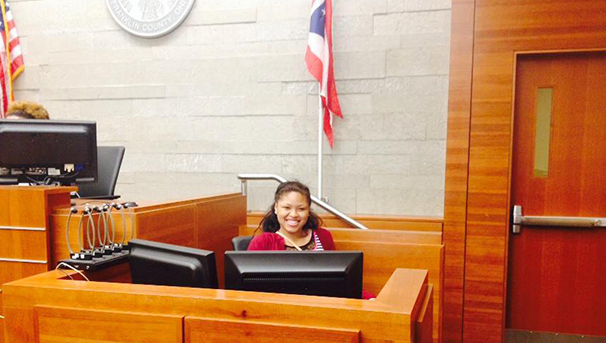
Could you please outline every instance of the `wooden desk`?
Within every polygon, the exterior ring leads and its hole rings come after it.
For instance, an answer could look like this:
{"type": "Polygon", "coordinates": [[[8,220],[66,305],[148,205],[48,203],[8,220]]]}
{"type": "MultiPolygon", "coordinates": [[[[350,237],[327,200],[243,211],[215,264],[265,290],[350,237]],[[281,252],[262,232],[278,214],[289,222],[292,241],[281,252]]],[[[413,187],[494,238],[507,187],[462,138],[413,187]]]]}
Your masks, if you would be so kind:
{"type": "MultiPolygon", "coordinates": [[[[49,307],[64,307],[72,310],[60,312],[63,319],[76,313],[84,318],[95,318],[105,311],[117,312],[126,323],[166,320],[161,314],[168,314],[171,323],[185,322],[184,331],[195,335],[194,327],[221,327],[245,333],[262,332],[271,337],[272,327],[310,328],[314,330],[293,331],[296,338],[322,336],[324,340],[330,327],[361,331],[360,340],[366,342],[389,340],[400,342],[417,341],[431,341],[431,326],[435,324],[434,341],[438,341],[441,295],[443,246],[432,244],[409,244],[407,236],[396,231],[342,232],[335,236],[337,247],[343,250],[362,250],[365,254],[364,289],[380,295],[377,301],[350,300],[286,295],[256,295],[251,298],[249,292],[166,288],[151,286],[131,285],[127,271],[115,268],[90,276],[99,282],[88,283],[64,280],[54,271],[6,285],[0,296],[0,304],[4,304],[6,320],[0,320],[0,331],[5,326],[8,342],[23,342],[45,330],[47,317],[56,315],[49,307]],[[428,270],[430,274],[417,275],[415,271],[395,272],[396,268],[416,268],[428,270]],[[192,320],[207,314],[197,310],[198,306],[210,310],[212,321],[192,320]],[[127,310],[116,310],[113,304],[128,300],[127,310]],[[175,309],[155,310],[155,306],[166,306],[175,301],[175,309]],[[433,294],[432,283],[436,290],[436,302],[427,294],[433,294]],[[21,302],[30,309],[23,312],[19,308],[21,302]],[[406,303],[399,302],[409,296],[414,298],[406,303]],[[35,306],[37,322],[33,322],[35,306]],[[41,331],[31,333],[34,327],[41,331]],[[419,301],[427,305],[419,307],[419,301]],[[255,330],[248,328],[254,323],[255,330]],[[60,296],[51,295],[51,290],[60,296]],[[292,314],[296,310],[303,314],[292,314]]],[[[246,197],[238,193],[158,204],[142,204],[126,216],[126,236],[130,237],[132,224],[136,229],[136,237],[174,244],[215,251],[221,288],[223,284],[223,255],[226,250],[231,250],[231,238],[239,235],[239,228],[246,225],[246,197]]],[[[9,209],[0,213],[0,225],[13,225],[12,231],[28,237],[26,218],[37,219],[46,258],[37,270],[29,270],[30,264],[11,262],[0,265],[0,284],[51,270],[59,260],[69,257],[65,236],[69,207],[69,189],[28,187],[14,188],[0,187],[0,208],[9,209]],[[36,211],[25,204],[40,204],[36,211]]],[[[12,237],[8,242],[21,244],[22,249],[8,251],[39,253],[23,240],[12,237]]],[[[73,218],[70,224],[70,242],[76,244],[78,221],[73,218]]],[[[114,212],[119,241],[123,226],[120,214],[114,212]]],[[[0,258],[4,253],[5,241],[0,241],[0,258]]]]}
{"type": "MultiPolygon", "coordinates": [[[[427,282],[427,270],[397,269],[374,301],[252,292],[141,285],[95,281],[71,281],[60,271],[52,271],[9,283],[4,285],[4,304],[6,320],[6,342],[147,342],[298,342],[305,340],[320,342],[431,342],[431,316],[432,291],[427,282]]],[[[73,271],[68,274],[78,277],[73,271]]]]}

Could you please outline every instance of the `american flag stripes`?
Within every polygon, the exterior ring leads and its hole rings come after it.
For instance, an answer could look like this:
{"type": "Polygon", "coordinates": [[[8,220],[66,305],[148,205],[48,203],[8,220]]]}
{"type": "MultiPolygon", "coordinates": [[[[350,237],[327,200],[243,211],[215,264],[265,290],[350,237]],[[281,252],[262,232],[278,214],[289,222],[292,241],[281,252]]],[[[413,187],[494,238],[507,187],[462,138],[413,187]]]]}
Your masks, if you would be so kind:
{"type": "Polygon", "coordinates": [[[334,140],[332,122],[332,116],[335,115],[342,118],[342,114],[338,98],[333,69],[332,38],[332,0],[313,0],[311,11],[310,30],[305,60],[309,72],[320,84],[320,94],[322,101],[322,107],[324,111],[324,120],[323,129],[328,139],[330,146],[333,147],[334,140]]]}
{"type": "Polygon", "coordinates": [[[9,4],[4,0],[0,0],[1,13],[0,20],[0,33],[2,40],[2,44],[0,44],[0,95],[1,99],[0,108],[0,118],[5,117],[6,111],[10,102],[13,98],[12,81],[14,81],[24,69],[24,63],[21,51],[19,39],[9,4]]]}

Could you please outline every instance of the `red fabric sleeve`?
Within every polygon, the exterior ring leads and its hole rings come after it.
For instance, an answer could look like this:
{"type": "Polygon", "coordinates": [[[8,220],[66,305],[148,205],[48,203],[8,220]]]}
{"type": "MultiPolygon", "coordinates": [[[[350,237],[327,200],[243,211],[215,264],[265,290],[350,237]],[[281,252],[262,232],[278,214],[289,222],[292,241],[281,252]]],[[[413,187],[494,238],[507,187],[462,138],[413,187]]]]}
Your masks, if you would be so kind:
{"type": "Polygon", "coordinates": [[[325,250],[336,250],[334,242],[331,233],[327,230],[323,228],[319,228],[315,231],[318,236],[321,242],[324,249],[325,250]]]}
{"type": "Polygon", "coordinates": [[[247,251],[264,251],[281,250],[285,250],[284,239],[277,234],[268,232],[265,232],[258,236],[255,236],[249,245],[247,251]]]}

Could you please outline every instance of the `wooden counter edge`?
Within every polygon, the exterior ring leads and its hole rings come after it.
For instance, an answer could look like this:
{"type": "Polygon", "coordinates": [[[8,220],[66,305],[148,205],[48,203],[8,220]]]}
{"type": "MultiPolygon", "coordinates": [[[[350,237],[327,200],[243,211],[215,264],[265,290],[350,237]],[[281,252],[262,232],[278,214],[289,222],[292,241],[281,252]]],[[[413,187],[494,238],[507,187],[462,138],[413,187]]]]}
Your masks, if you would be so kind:
{"type": "Polygon", "coordinates": [[[229,290],[131,284],[93,281],[89,282],[85,281],[75,272],[66,270],[62,271],[54,270],[4,284],[4,306],[8,305],[10,301],[7,296],[11,293],[10,289],[14,287],[35,287],[69,289],[85,291],[93,291],[150,295],[166,295],[183,297],[219,299],[238,301],[265,302],[298,305],[302,304],[323,307],[329,307],[347,309],[359,309],[392,313],[409,314],[414,318],[423,303],[427,286],[427,270],[397,269],[392,275],[383,289],[375,300],[369,301],[358,299],[335,298],[318,296],[306,296],[286,294],[241,291],[229,290]],[[76,279],[69,280],[67,274],[76,279]]]}

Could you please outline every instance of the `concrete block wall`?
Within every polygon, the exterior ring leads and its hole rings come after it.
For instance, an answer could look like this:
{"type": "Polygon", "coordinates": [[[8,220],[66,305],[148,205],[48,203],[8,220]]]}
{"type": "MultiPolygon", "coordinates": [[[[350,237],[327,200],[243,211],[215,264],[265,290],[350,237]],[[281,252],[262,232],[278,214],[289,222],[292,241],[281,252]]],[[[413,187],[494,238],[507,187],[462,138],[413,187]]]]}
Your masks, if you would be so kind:
{"type": "MultiPolygon", "coordinates": [[[[169,35],[154,40],[135,37],[120,29],[111,17],[104,0],[10,0],[21,39],[26,68],[15,84],[15,98],[42,102],[54,119],[84,119],[97,121],[100,145],[126,145],[126,154],[117,190],[124,198],[157,201],[239,191],[238,173],[273,173],[305,182],[316,192],[318,88],[305,69],[304,61],[311,0],[198,0],[186,21],[169,35]]],[[[345,120],[335,119],[335,149],[324,148],[324,193],[333,205],[345,213],[443,216],[443,204],[451,0],[334,0],[335,74],[345,120]]],[[[276,184],[272,182],[249,183],[249,210],[261,210],[270,205],[276,184]]]]}

